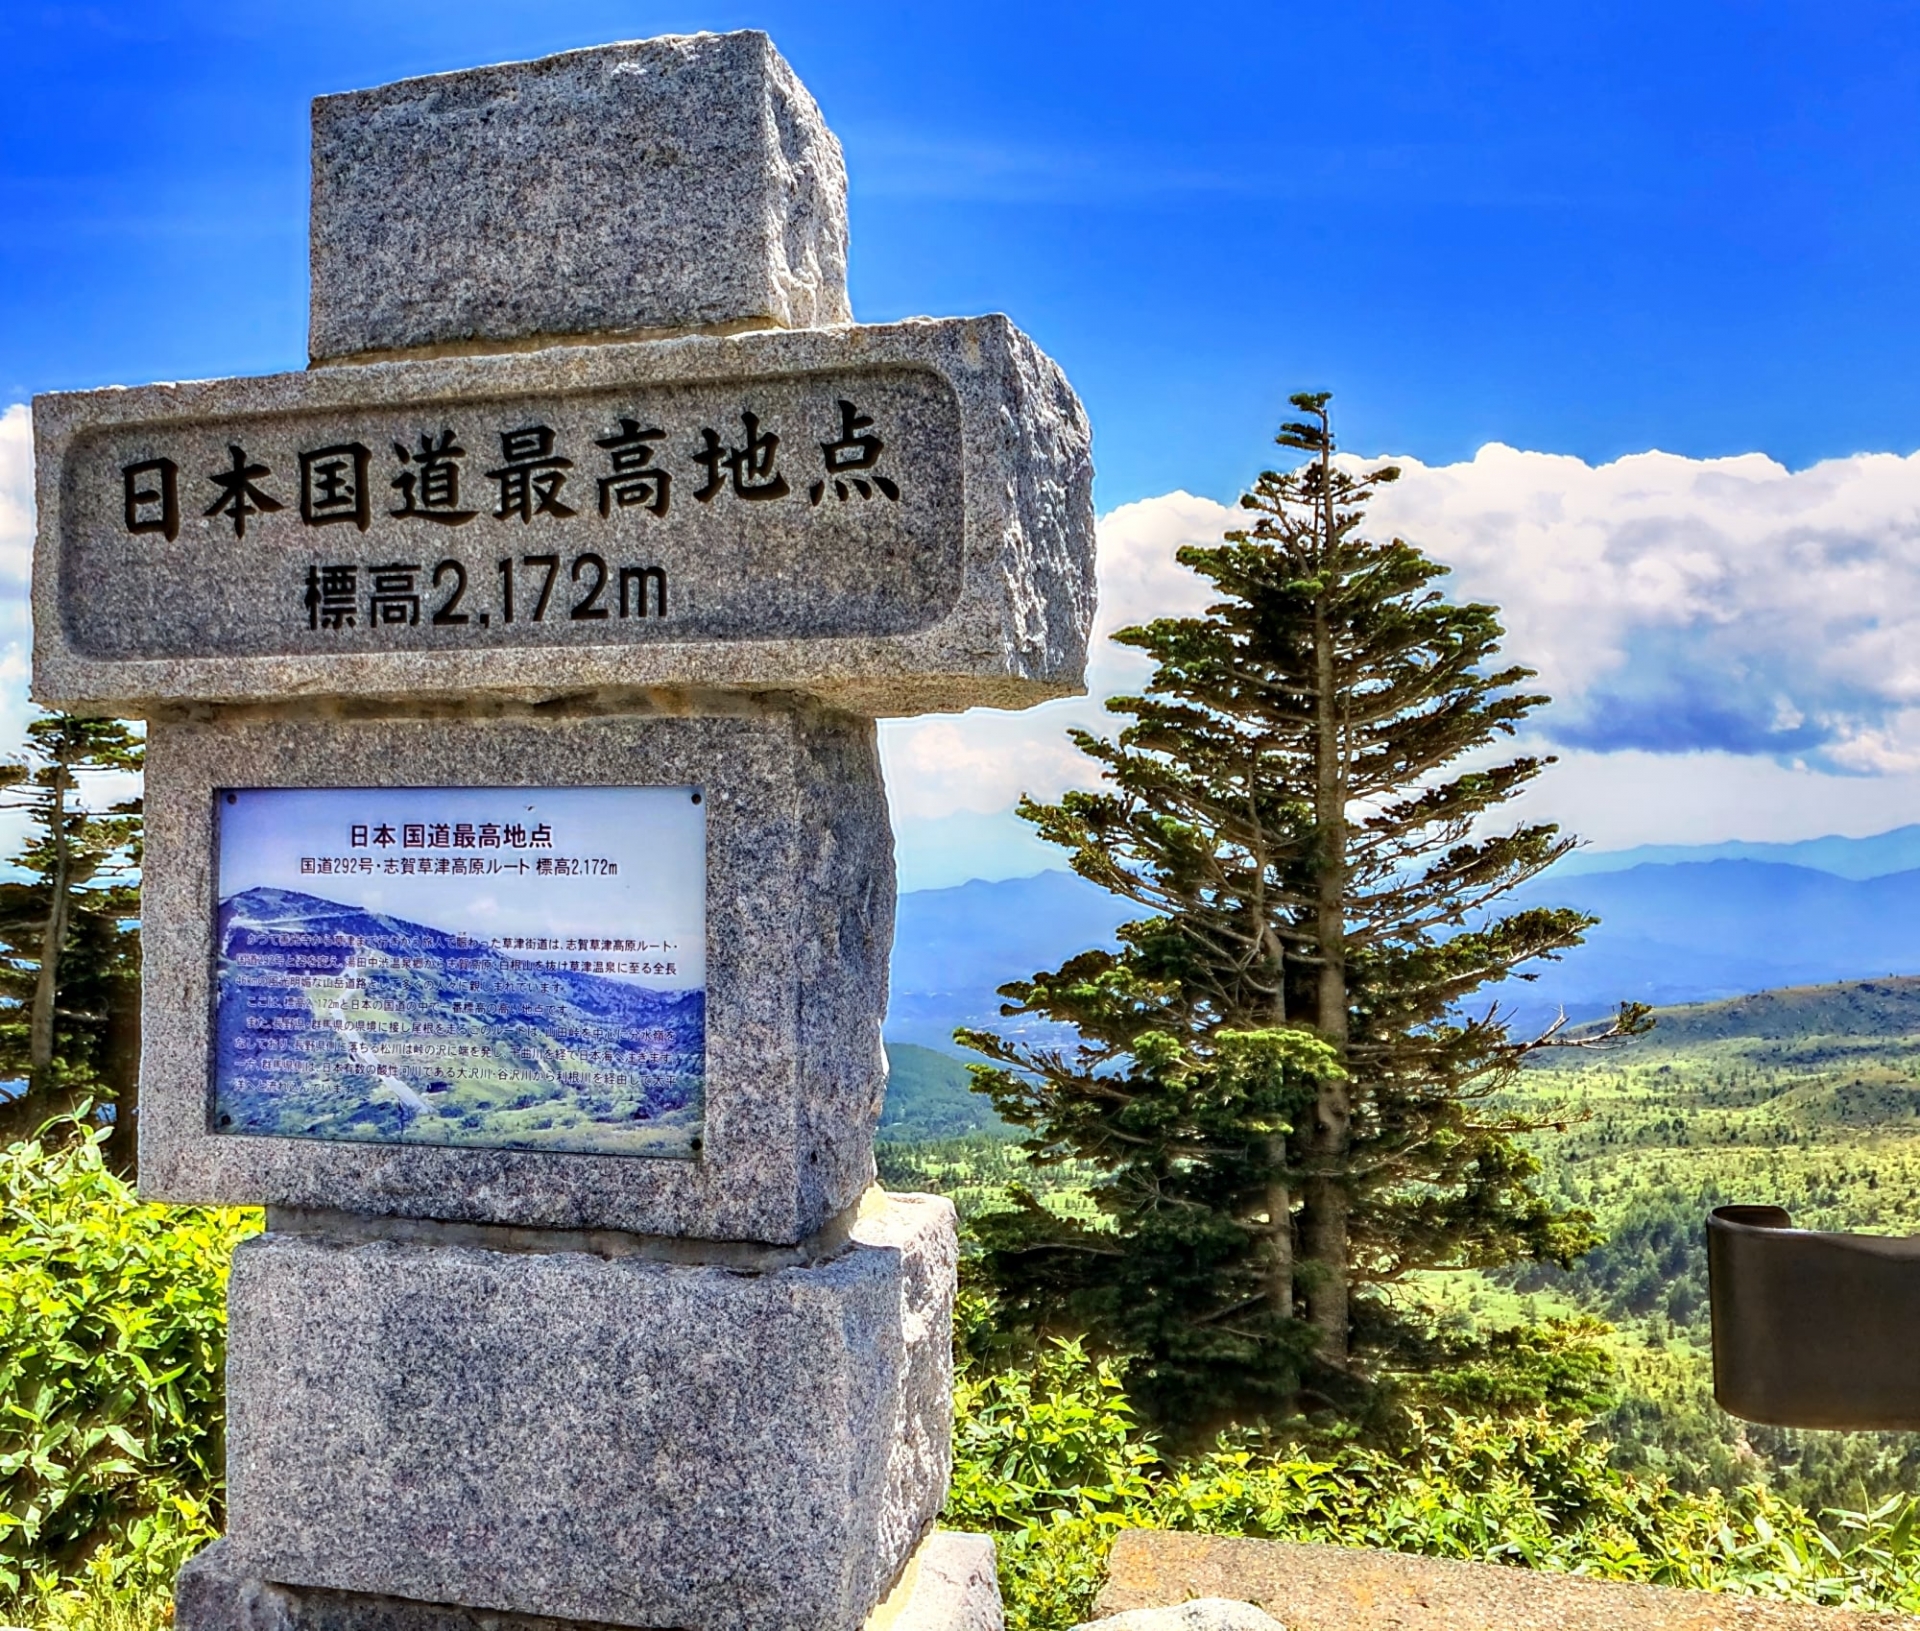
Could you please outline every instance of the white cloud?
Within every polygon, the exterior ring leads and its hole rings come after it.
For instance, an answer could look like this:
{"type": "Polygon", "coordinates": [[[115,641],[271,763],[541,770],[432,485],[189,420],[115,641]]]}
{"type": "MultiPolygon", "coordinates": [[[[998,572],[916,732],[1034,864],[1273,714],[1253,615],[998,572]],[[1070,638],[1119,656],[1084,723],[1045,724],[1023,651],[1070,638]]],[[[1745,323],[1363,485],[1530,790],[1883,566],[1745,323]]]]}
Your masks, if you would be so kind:
{"type": "Polygon", "coordinates": [[[1644,844],[1714,843],[1734,838],[1760,842],[1789,841],[1830,834],[1864,837],[1920,819],[1920,772],[1860,776],[1829,773],[1760,756],[1720,752],[1676,753],[1561,751],[1560,762],[1548,770],[1515,808],[1529,819],[1552,820],[1604,851],[1644,844]]]}
{"type": "MultiPolygon", "coordinates": [[[[1878,831],[1920,816],[1920,456],[1862,455],[1792,472],[1761,455],[1705,461],[1652,452],[1600,465],[1489,444],[1471,461],[1439,467],[1399,458],[1404,477],[1375,501],[1370,531],[1399,533],[1454,569],[1448,593],[1498,603],[1508,630],[1507,653],[1536,667],[1553,704],[1536,716],[1540,744],[1563,758],[1529,797],[1530,813],[1558,818],[1603,846],[1878,831]]],[[[1116,509],[1100,522],[1100,616],[1088,700],[1016,714],[887,723],[882,734],[906,864],[924,874],[919,827],[949,811],[1003,811],[1021,790],[1044,797],[1089,781],[1089,764],[1060,742],[1067,722],[1106,726],[1095,699],[1144,683],[1145,661],[1104,638],[1128,622],[1201,610],[1207,586],[1172,560],[1180,544],[1213,542],[1243,514],[1235,508],[1178,492],[1116,509]]],[[[1031,849],[1008,849],[1007,870],[1031,870],[1031,849]]],[[[977,843],[965,864],[987,876],[977,843]]]]}
{"type": "Polygon", "coordinates": [[[1379,530],[1396,530],[1456,570],[1450,592],[1496,602],[1509,629],[1508,651],[1537,667],[1556,705],[1540,722],[1548,735],[1585,748],[1762,755],[1841,772],[1876,774],[1920,770],[1920,456],[1860,455],[1792,472],[1760,455],[1705,461],[1649,452],[1602,466],[1495,445],[1468,462],[1436,468],[1403,459],[1403,481],[1383,492],[1371,515],[1379,530]]]}
{"type": "Polygon", "coordinates": [[[34,524],[30,409],[24,404],[13,404],[0,413],[0,584],[23,587],[30,573],[34,524]]]}

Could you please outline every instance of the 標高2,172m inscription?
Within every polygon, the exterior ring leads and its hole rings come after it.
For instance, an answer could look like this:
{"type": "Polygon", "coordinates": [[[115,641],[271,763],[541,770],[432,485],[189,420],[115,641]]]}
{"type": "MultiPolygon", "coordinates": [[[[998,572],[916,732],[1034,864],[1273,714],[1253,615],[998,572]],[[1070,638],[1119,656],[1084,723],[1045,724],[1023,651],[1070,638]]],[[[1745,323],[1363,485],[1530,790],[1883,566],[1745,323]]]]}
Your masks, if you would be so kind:
{"type": "Polygon", "coordinates": [[[94,656],[266,655],[476,646],[906,633],[935,621],[958,595],[962,523],[956,403],[937,374],[898,369],[475,401],[426,401],[337,413],[265,413],[218,422],[126,424],[83,435],[66,467],[62,496],[68,583],[87,585],[87,603],[66,620],[75,649],[94,656]]]}

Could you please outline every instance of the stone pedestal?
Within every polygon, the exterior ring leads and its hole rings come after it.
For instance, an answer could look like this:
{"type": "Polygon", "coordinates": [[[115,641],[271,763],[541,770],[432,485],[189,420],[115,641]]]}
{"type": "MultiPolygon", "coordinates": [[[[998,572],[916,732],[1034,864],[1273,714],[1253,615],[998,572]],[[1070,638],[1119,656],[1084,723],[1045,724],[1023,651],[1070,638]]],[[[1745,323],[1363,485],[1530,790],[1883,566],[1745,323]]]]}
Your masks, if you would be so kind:
{"type": "Polygon", "coordinates": [[[950,1455],[950,1327],[956,1248],[953,1208],[944,1199],[874,1193],[842,1243],[817,1263],[708,1266],[656,1260],[641,1241],[630,1255],[502,1250],[456,1242],[270,1232],[238,1249],[231,1283],[228,1386],[230,1559],[241,1574],[272,1582],[578,1621],[696,1631],[853,1631],[896,1578],[944,1503],[950,1455]]]}

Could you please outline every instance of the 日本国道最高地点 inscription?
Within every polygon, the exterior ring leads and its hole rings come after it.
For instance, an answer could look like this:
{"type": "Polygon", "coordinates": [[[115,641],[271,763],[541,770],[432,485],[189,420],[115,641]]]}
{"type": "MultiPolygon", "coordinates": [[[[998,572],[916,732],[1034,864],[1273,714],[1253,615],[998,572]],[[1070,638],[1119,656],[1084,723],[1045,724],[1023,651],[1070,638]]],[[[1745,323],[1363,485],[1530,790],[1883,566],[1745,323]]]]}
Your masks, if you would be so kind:
{"type": "Polygon", "coordinates": [[[35,557],[36,683],[43,693],[132,715],[174,702],[271,700],[293,694],[418,700],[672,686],[799,691],[868,715],[1027,704],[1077,688],[1092,590],[1081,534],[1089,515],[1086,422],[1055,366],[1005,318],[985,317],[568,346],[496,355],[412,358],[275,376],[44,396],[35,405],[40,545],[35,557]]]}
{"type": "Polygon", "coordinates": [[[742,638],[765,632],[900,632],[926,625],[951,603],[958,586],[957,413],[935,377],[896,372],[876,378],[772,383],[763,391],[679,391],[306,418],[264,416],[213,427],[144,425],[83,440],[69,476],[71,574],[90,585],[86,612],[71,623],[77,649],[100,656],[161,656],[208,651],[284,653],[477,643],[742,638]],[[134,614],[160,602],[164,617],[134,614]]]}

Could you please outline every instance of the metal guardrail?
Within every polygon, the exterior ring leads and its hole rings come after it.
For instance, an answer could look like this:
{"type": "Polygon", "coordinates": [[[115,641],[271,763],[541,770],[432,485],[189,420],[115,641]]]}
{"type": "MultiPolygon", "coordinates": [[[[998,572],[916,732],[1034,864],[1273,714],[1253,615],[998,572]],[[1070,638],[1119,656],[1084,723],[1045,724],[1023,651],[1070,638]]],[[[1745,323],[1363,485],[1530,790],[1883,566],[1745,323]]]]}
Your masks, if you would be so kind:
{"type": "Polygon", "coordinates": [[[1776,1206],[1722,1206],[1711,1213],[1707,1227],[1715,1398],[1729,1413],[1755,1422],[1804,1428],[1920,1430],[1920,1239],[1795,1230],[1788,1212],[1776,1206]]]}

